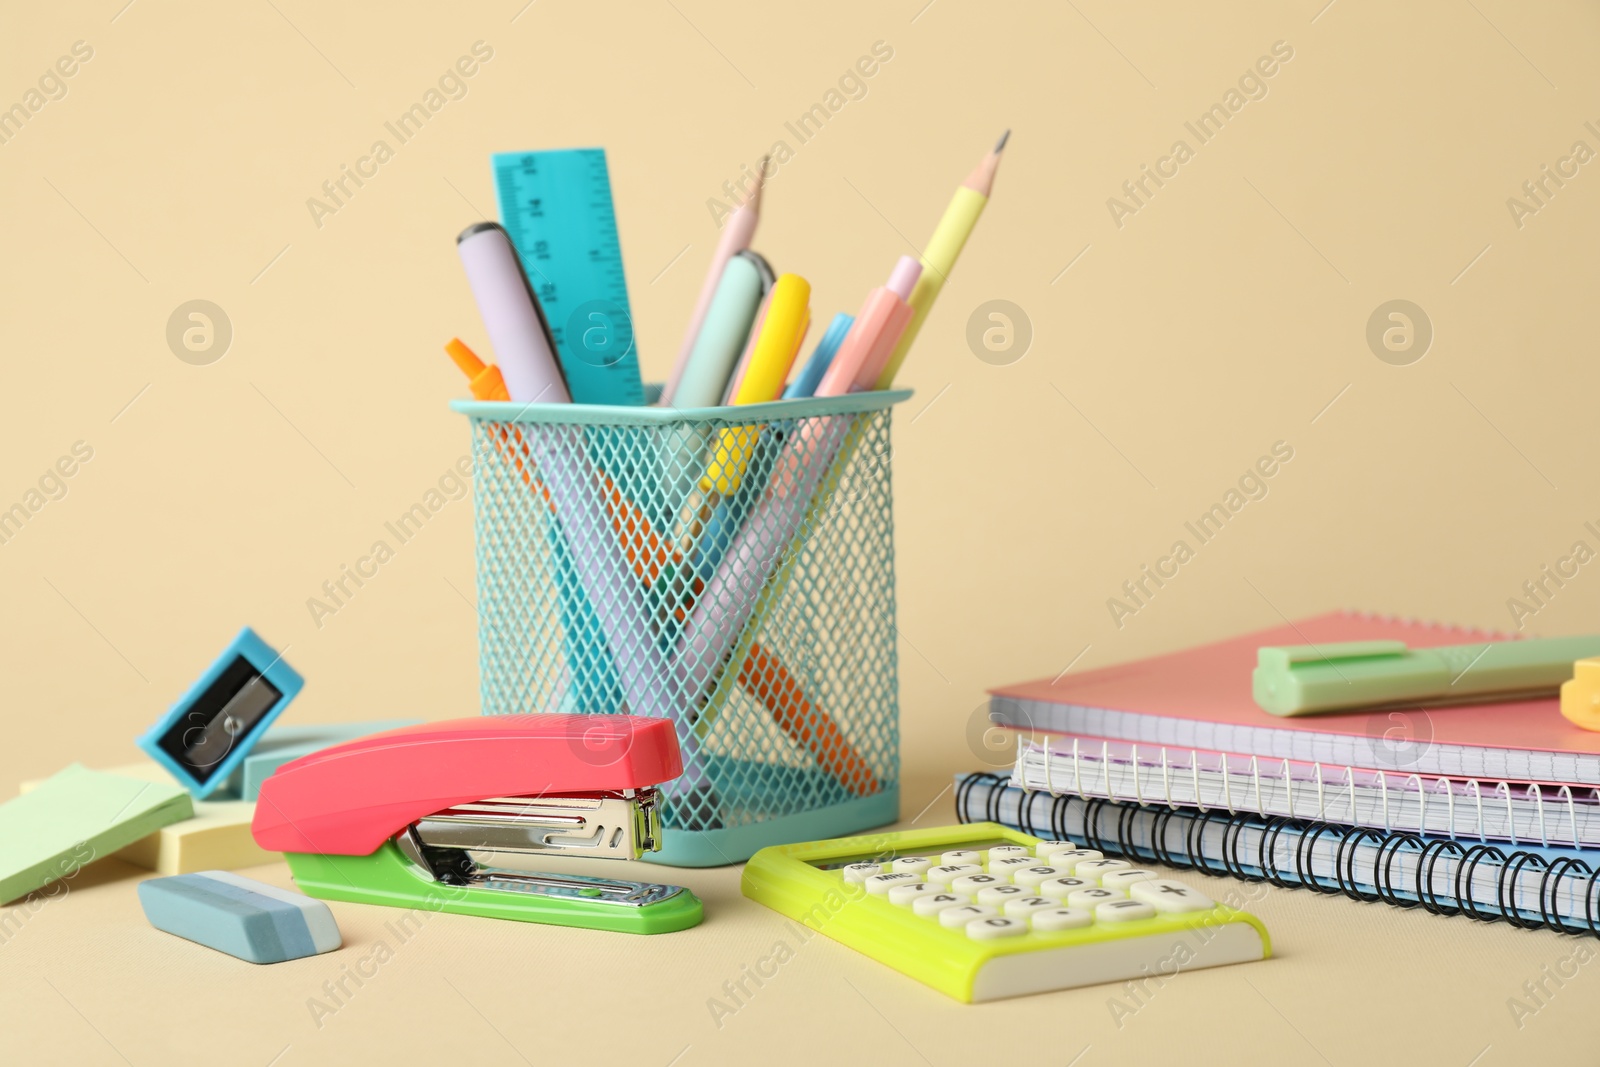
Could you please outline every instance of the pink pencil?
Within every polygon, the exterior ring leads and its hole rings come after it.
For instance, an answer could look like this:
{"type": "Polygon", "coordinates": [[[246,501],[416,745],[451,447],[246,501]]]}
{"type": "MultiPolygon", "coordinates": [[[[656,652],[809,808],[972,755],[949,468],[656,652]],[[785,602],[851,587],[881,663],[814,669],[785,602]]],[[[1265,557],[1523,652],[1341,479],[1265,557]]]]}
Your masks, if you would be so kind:
{"type": "Polygon", "coordinates": [[[671,405],[727,261],[733,256],[748,248],[759,223],[761,195],[768,160],[764,156],[758,168],[755,185],[749,197],[727,218],[704,283],[695,306],[672,373],[663,390],[661,402],[664,407],[671,405]]]}

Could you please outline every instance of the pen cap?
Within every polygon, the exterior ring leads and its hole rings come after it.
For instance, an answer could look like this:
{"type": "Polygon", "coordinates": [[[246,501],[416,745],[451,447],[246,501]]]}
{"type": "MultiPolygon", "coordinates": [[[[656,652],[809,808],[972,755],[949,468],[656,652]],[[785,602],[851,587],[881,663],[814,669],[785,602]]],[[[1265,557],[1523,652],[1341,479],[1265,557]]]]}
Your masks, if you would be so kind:
{"type": "Polygon", "coordinates": [[[507,233],[495,223],[480,223],[468,228],[457,238],[457,248],[511,399],[520,402],[566,403],[571,399],[556,359],[549,330],[507,233]]]}
{"type": "MultiPolygon", "coordinates": [[[[894,299],[885,319],[882,329],[871,345],[861,369],[852,385],[852,391],[874,389],[897,344],[913,315],[912,307],[902,300],[894,299]]],[[[889,290],[883,291],[892,297],[889,290]]]]}
{"type": "Polygon", "coordinates": [[[444,346],[447,353],[468,378],[470,391],[476,400],[504,401],[510,398],[499,368],[493,365],[486,365],[460,338],[454,338],[444,346]]]}
{"type": "Polygon", "coordinates": [[[917,259],[904,255],[899,258],[886,285],[887,289],[897,295],[904,301],[909,301],[913,289],[922,272],[922,265],[917,259]]]}
{"type": "Polygon", "coordinates": [[[691,408],[715,406],[721,401],[729,378],[751,331],[751,326],[761,302],[762,283],[757,267],[746,258],[735,256],[728,261],[714,297],[702,320],[696,342],[680,379],[673,403],[676,407],[691,408]]]}
{"type": "Polygon", "coordinates": [[[810,284],[804,278],[793,274],[784,274],[777,279],[768,303],[767,312],[744,376],[733,399],[734,404],[761,403],[778,397],[809,323],[810,284]]]}

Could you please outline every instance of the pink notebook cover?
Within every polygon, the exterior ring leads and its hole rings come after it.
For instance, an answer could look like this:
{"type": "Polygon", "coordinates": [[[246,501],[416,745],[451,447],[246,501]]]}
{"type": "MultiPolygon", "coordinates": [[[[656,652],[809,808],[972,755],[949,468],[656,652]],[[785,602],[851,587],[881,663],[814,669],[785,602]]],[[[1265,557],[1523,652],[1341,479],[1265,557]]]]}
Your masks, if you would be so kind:
{"type": "MultiPolygon", "coordinates": [[[[1022,715],[1032,703],[1065,706],[1061,714],[1034,715],[1038,729],[1107,735],[1106,726],[1123,723],[1108,735],[1147,743],[1198,745],[1266,756],[1289,756],[1295,733],[1357,739],[1367,746],[1396,725],[1430,746],[1550,755],[1529,761],[1532,773],[1503,776],[1571,782],[1568,773],[1600,756],[1600,733],[1582,730],[1561,717],[1557,699],[1422,709],[1405,712],[1357,712],[1281,719],[1256,707],[1250,691],[1258,646],[1313,644],[1395,638],[1417,648],[1505,638],[1479,631],[1342,612],[1336,612],[1186,650],[1100,669],[993,689],[993,696],[1022,702],[1022,715]],[[1131,725],[1124,717],[1099,715],[1101,711],[1200,724],[1199,730],[1153,720],[1131,725]],[[1232,745],[1207,745],[1206,738],[1234,740],[1232,745]],[[1236,742],[1253,737],[1257,741],[1247,750],[1236,742]],[[1286,743],[1273,744],[1271,735],[1257,731],[1270,731],[1286,743]]],[[[1473,770],[1469,766],[1441,767],[1433,773],[1460,774],[1473,770]]],[[[1577,782],[1592,784],[1589,773],[1578,771],[1577,782]]],[[[1504,771],[1503,757],[1489,761],[1504,771]]],[[[1405,769],[1427,772],[1421,765],[1405,769]]]]}

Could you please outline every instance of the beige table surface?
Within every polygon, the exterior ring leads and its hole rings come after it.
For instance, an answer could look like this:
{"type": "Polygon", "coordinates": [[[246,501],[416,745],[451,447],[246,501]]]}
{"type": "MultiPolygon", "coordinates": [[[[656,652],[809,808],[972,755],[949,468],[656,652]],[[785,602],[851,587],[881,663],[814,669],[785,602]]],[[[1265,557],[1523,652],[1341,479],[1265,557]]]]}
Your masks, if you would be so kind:
{"type": "MultiPolygon", "coordinates": [[[[960,1005],[822,936],[800,941],[781,916],[740,897],[737,868],[673,871],[639,863],[632,876],[686,883],[706,902],[703,925],[674,935],[634,937],[439,914],[414,929],[396,927],[394,909],[333,902],[346,945],[335,953],[273,966],[252,966],[158,932],[144,922],[133,887],[145,873],[111,859],[84,870],[69,892],[40,906],[0,947],[0,1005],[4,1005],[6,1063],[178,1065],[492,1062],[634,1064],[805,1063],[827,1050],[827,1061],[959,1065],[1026,1055],[1038,1063],[1084,1067],[1186,1058],[1218,1064],[1523,1064],[1572,1057],[1600,1041],[1592,990],[1600,970],[1593,941],[1266,887],[1252,887],[1253,909],[1269,926],[1277,954],[1265,962],[1179,974],[1140,1002],[1119,986],[1094,987],[977,1006],[960,1005]],[[1547,969],[1578,973],[1518,1025],[1507,1003],[1547,969]],[[790,957],[760,986],[748,977],[760,959],[790,957]],[[724,985],[742,981],[750,994],[734,996],[724,985]]],[[[908,783],[903,811],[928,807],[919,827],[953,821],[951,796],[938,779],[921,776],[908,783]]],[[[286,867],[277,863],[243,873],[289,887],[286,867]]],[[[1228,881],[1184,875],[1217,897],[1231,887],[1228,881]]],[[[625,865],[591,862],[586,868],[615,876],[625,865]]]]}

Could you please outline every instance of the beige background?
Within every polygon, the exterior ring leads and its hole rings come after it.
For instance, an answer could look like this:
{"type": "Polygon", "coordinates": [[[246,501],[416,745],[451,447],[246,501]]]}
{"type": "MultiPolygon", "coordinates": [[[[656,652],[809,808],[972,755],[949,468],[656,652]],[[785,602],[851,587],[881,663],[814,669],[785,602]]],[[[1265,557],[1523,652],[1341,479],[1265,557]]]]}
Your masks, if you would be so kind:
{"type": "MultiPolygon", "coordinates": [[[[814,283],[817,318],[850,309],[930,232],[954,185],[1003,128],[1014,128],[994,198],[901,378],[917,389],[895,427],[906,817],[949,822],[948,772],[976,765],[968,728],[986,685],[1107,663],[1340,605],[1510,629],[1509,599],[1600,522],[1593,442],[1593,286],[1600,179],[1591,163],[1518,227],[1506,202],[1600,125],[1593,4],[1508,2],[1139,4],[811,3],[791,11],[706,0],[409,6],[106,2],[15,6],[0,33],[0,105],[18,101],[77,40],[94,53],[0,151],[7,367],[0,435],[0,507],[19,502],[78,440],[94,455],[0,552],[5,712],[0,784],[49,773],[72,760],[111,766],[242,623],[258,627],[310,681],[292,714],[301,721],[475,712],[471,504],[453,502],[320,629],[304,604],[467,451],[466,427],[444,405],[465,390],[438,346],[454,334],[487,348],[451,243],[460,227],[494,210],[489,151],[593,143],[608,147],[643,363],[665,375],[716,236],[705,201],[781,137],[797,150],[770,186],[758,249],[814,283]],[[1280,439],[1295,458],[1139,612],[1116,626],[1106,604],[1280,439]],[[494,57],[320,229],[305,204],[480,39],[494,57]],[[1392,298],[1423,307],[1436,334],[1420,363],[1388,366],[1367,348],[1367,317],[1392,298]],[[225,308],[235,336],[220,362],[192,367],[167,348],[168,315],[197,297],[225,308]],[[980,362],[964,338],[968,316],[991,298],[1024,308],[1034,340],[1011,365],[980,362]],[[797,146],[784,130],[880,39],[895,53],[812,142],[797,146]],[[1209,144],[1184,130],[1280,40],[1294,55],[1209,144]],[[1181,137],[1196,155],[1119,229],[1105,203],[1181,137]]],[[[739,900],[734,871],[686,873],[711,915],[698,931],[639,941],[441,916],[319,1030],[304,1002],[385,934],[377,909],[338,907],[351,952],[259,971],[183,946],[143,925],[128,870],[93,869],[0,948],[6,1044],[36,1063],[326,1063],[373,1052],[418,1062],[598,1048],[594,1061],[687,1065],[830,1047],[873,1059],[948,1064],[1004,1054],[1003,1027],[1045,1062],[1112,1063],[1197,1047],[1205,1061],[1514,1063],[1594,1045],[1587,969],[1518,1030],[1505,1001],[1578,942],[1279,891],[1259,902],[1283,955],[1268,965],[1187,975],[1118,1030],[1098,989],[966,1011],[828,942],[808,944],[749,1008],[716,1029],[704,1003],[779,936],[776,916],[739,900]]],[[[1539,634],[1590,630],[1600,585],[1586,566],[1525,624],[1539,634]]]]}

